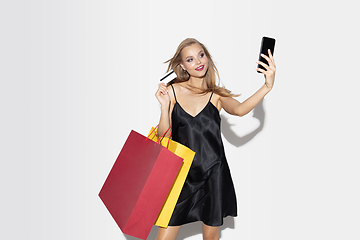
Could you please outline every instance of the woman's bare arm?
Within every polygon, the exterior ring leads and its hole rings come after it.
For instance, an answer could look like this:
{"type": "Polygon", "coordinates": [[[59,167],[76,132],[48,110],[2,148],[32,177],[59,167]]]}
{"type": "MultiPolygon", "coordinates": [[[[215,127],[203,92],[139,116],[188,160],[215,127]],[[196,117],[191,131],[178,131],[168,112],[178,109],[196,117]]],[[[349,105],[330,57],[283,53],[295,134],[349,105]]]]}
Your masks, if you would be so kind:
{"type": "Polygon", "coordinates": [[[250,112],[265,96],[272,88],[274,83],[276,68],[275,64],[274,59],[269,49],[268,51],[269,57],[262,54],[263,57],[268,61],[268,65],[262,62],[256,62],[263,66],[265,70],[259,68],[255,70],[257,70],[264,74],[265,80],[265,84],[256,92],[242,103],[233,98],[229,97],[221,97],[220,100],[221,107],[230,114],[239,116],[243,116],[250,112]]]}

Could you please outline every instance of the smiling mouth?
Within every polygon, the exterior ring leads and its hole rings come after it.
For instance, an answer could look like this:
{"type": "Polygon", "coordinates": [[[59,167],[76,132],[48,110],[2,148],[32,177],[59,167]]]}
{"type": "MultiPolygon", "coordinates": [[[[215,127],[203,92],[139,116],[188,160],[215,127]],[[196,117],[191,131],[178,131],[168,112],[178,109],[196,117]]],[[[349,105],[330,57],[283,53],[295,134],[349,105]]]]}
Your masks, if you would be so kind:
{"type": "Polygon", "coordinates": [[[198,71],[202,71],[204,69],[204,65],[202,65],[200,66],[194,70],[198,71]]]}

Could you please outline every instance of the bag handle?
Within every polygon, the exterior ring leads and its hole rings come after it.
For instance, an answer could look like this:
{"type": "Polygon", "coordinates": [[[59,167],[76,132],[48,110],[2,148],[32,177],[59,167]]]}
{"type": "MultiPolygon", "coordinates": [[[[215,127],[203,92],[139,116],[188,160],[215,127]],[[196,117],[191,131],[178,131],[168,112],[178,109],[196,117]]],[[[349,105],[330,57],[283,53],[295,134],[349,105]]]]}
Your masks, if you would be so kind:
{"type": "Polygon", "coordinates": [[[170,125],[169,127],[164,133],[161,137],[160,141],[159,138],[159,136],[157,131],[154,130],[158,129],[158,125],[149,133],[148,137],[155,131],[157,139],[156,143],[157,142],[159,145],[163,139],[168,131],[170,130],[170,135],[169,140],[167,144],[167,148],[168,148],[170,140],[170,138],[172,134],[172,129],[170,125]]]}
{"type": "MultiPolygon", "coordinates": [[[[160,142],[159,140],[159,144],[163,139],[168,131],[170,130],[170,134],[168,144],[167,142],[167,147],[165,148],[168,148],[170,140],[170,138],[172,134],[172,129],[170,125],[169,127],[161,137],[160,142]]],[[[156,130],[157,139],[159,139],[158,133],[156,130]]],[[[158,128],[158,125],[155,127],[158,128]]]]}

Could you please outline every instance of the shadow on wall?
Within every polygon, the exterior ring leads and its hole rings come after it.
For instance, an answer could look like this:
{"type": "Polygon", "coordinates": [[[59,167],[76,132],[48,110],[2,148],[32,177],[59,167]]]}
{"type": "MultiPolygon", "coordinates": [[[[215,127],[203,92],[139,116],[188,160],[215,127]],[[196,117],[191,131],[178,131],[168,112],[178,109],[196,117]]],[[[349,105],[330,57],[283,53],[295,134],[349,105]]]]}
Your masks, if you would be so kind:
{"type": "MultiPolygon", "coordinates": [[[[241,137],[237,135],[231,128],[232,124],[229,123],[228,118],[223,115],[221,117],[222,121],[221,122],[221,127],[224,138],[231,144],[237,147],[241,147],[250,141],[260,132],[261,132],[264,126],[265,118],[265,113],[263,105],[263,100],[253,109],[253,117],[259,120],[260,124],[258,128],[246,135],[241,137]]],[[[193,223],[187,224],[182,227],[179,233],[177,240],[182,240],[193,236],[202,234],[202,222],[195,222],[193,223]]],[[[235,228],[234,217],[228,217],[224,219],[224,223],[221,227],[221,231],[227,228],[233,229],[235,228]]],[[[154,225],[147,239],[152,240],[157,238],[158,227],[154,225]]],[[[126,235],[124,235],[127,240],[138,240],[138,238],[133,237],[126,235]]]]}
{"type": "Polygon", "coordinates": [[[227,117],[223,115],[221,115],[221,120],[222,118],[221,125],[222,133],[225,139],[231,144],[237,147],[240,147],[244,145],[250,141],[260,132],[261,132],[264,126],[265,118],[265,113],[263,105],[264,100],[260,100],[262,101],[254,108],[253,113],[253,117],[259,120],[260,124],[259,127],[250,133],[246,135],[241,137],[237,135],[236,134],[231,128],[232,124],[230,124],[227,117]]]}

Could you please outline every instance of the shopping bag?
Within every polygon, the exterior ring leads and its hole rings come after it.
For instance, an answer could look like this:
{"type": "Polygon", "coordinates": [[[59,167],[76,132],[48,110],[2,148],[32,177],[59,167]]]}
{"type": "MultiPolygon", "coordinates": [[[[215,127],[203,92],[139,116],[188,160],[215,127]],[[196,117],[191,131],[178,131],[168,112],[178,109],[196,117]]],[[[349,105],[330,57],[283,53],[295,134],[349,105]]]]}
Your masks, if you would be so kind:
{"type": "Polygon", "coordinates": [[[183,162],[183,159],[159,144],[134,131],[131,131],[108,176],[99,194],[99,196],[123,233],[142,239],[146,239],[152,228],[156,220],[183,162]]]}
{"type": "Polygon", "coordinates": [[[173,212],[186,178],[195,155],[195,152],[183,145],[179,143],[168,138],[169,137],[159,139],[157,132],[156,128],[152,128],[149,134],[148,138],[149,138],[156,142],[160,141],[161,145],[168,148],[171,151],[183,159],[183,163],[172,187],[166,200],[156,221],[155,225],[166,228],[167,227],[173,212]]]}

